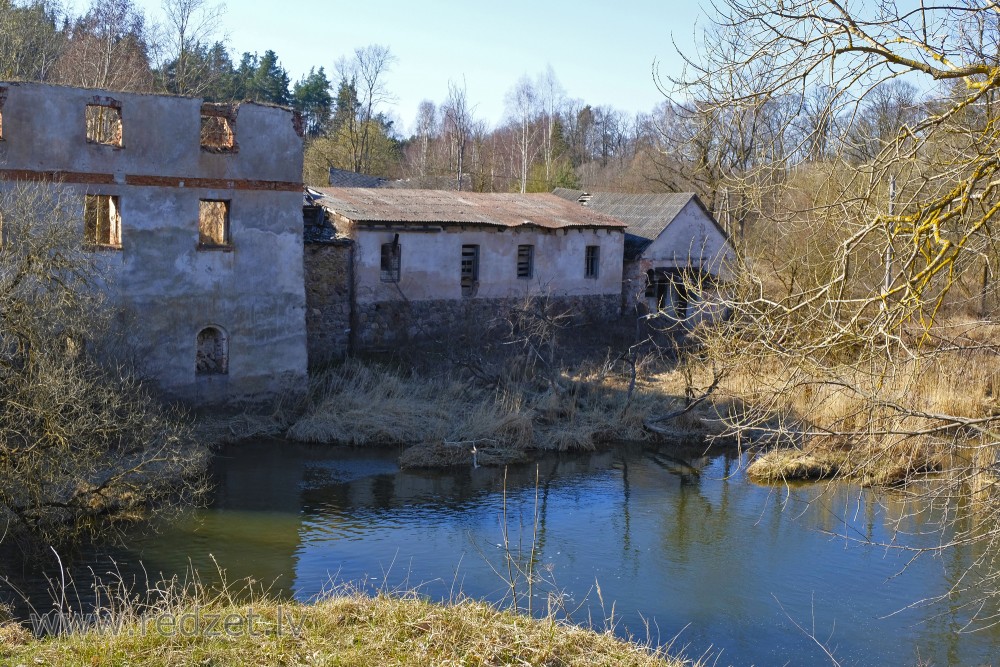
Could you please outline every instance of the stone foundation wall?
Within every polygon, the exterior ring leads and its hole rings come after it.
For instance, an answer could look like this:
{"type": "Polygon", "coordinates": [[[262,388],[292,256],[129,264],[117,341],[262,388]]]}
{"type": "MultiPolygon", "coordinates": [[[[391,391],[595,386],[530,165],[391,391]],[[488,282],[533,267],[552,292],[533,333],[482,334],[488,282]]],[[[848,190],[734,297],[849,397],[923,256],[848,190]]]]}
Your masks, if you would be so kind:
{"type": "Polygon", "coordinates": [[[307,347],[310,367],[316,367],[332,360],[344,357],[349,349],[351,321],[351,272],[353,243],[349,241],[333,241],[318,243],[306,243],[304,251],[307,347]]]}
{"type": "MultiPolygon", "coordinates": [[[[501,325],[512,311],[526,307],[525,298],[482,299],[470,298],[461,300],[389,301],[358,304],[356,315],[356,342],[359,348],[376,348],[410,342],[430,340],[462,340],[481,335],[493,327],[501,325]]],[[[575,323],[604,322],[618,320],[621,314],[621,296],[617,294],[556,297],[551,296],[533,297],[528,308],[545,310],[547,314],[568,313],[575,323]]]]}
{"type": "Polygon", "coordinates": [[[631,261],[626,261],[623,268],[622,311],[625,316],[637,317],[646,314],[649,310],[646,301],[645,292],[647,281],[646,271],[652,267],[652,263],[647,260],[636,259],[631,261]]]}

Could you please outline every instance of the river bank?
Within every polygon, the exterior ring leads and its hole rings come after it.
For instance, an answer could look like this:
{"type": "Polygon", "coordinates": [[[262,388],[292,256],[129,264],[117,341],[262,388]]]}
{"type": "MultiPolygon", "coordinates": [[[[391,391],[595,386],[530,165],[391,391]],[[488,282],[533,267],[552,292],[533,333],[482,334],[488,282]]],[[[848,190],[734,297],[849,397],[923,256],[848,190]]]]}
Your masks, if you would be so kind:
{"type": "MultiPolygon", "coordinates": [[[[66,667],[126,664],[137,667],[164,667],[183,664],[242,665],[317,664],[381,665],[510,664],[537,665],[561,664],[678,667],[686,663],[639,644],[623,641],[609,632],[597,632],[560,622],[552,618],[535,619],[470,600],[440,605],[415,597],[369,596],[359,593],[341,593],[310,605],[264,598],[248,604],[235,604],[224,596],[173,598],[142,611],[116,609],[90,631],[76,630],[60,636],[38,639],[20,625],[0,625],[0,655],[7,664],[48,664],[66,667]]],[[[61,618],[52,614],[44,619],[56,625],[61,618]]]]}
{"type": "Polygon", "coordinates": [[[265,414],[242,413],[220,418],[217,414],[199,415],[199,428],[206,441],[228,443],[255,437],[279,437],[298,442],[359,447],[400,447],[403,467],[423,468],[510,464],[545,451],[591,451],[615,442],[671,441],[702,447],[725,433],[727,404],[707,401],[665,422],[657,418],[679,412],[690,400],[691,386],[676,361],[676,349],[664,343],[633,345],[631,335],[610,326],[590,329],[578,328],[561,331],[552,341],[488,340],[481,345],[427,346],[344,360],[312,371],[307,399],[298,404],[280,404],[265,414]]]}

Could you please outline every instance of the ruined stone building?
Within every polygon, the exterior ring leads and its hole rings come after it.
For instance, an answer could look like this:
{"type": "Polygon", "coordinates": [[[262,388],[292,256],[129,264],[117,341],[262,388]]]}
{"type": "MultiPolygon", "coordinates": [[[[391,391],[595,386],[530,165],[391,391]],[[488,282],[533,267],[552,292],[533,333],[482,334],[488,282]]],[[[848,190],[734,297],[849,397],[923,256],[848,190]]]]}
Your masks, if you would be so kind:
{"type": "Polygon", "coordinates": [[[736,254],[727,234],[694,193],[632,194],[598,192],[590,193],[578,190],[556,189],[553,194],[589,210],[610,216],[626,224],[622,292],[623,312],[637,314],[657,312],[690,326],[705,318],[718,317],[717,290],[719,284],[731,279],[736,254]]]}
{"type": "Polygon", "coordinates": [[[291,110],[250,103],[235,105],[206,104],[200,99],[99,91],[34,83],[0,83],[0,185],[18,181],[49,181],[74,193],[79,203],[78,225],[66,233],[77,235],[106,265],[114,279],[110,290],[129,317],[129,336],[142,368],[167,395],[191,401],[215,403],[268,396],[305,387],[306,346],[301,193],[302,139],[291,110]]]}
{"type": "Polygon", "coordinates": [[[540,296],[582,320],[611,320],[619,318],[625,224],[550,194],[476,193],[430,190],[346,188],[319,188],[306,193],[351,245],[340,249],[306,250],[307,284],[323,286],[322,301],[310,296],[310,338],[325,327],[349,331],[356,347],[376,347],[441,334],[469,322],[484,322],[495,316],[500,309],[526,297],[540,296]],[[330,292],[329,271],[336,264],[349,280],[342,290],[349,300],[349,317],[344,317],[343,300],[330,292]]]}

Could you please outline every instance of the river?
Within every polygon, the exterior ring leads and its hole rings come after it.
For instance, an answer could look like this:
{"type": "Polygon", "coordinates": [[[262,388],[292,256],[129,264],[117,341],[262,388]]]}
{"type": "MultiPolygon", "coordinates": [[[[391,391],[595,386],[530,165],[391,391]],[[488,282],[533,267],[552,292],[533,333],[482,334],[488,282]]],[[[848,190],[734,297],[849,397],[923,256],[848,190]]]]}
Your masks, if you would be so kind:
{"type": "MultiPolygon", "coordinates": [[[[193,567],[204,581],[251,577],[269,586],[272,592],[306,601],[339,584],[351,583],[372,591],[416,591],[439,600],[464,595],[510,605],[502,525],[505,505],[509,551],[535,554],[535,571],[543,580],[533,587],[532,608],[543,611],[555,599],[560,614],[584,623],[683,649],[690,658],[711,653],[719,665],[833,664],[824,653],[829,650],[841,665],[975,665],[1000,659],[1000,630],[967,627],[976,590],[948,595],[950,587],[961,579],[975,590],[977,550],[953,548],[913,559],[913,548],[932,548],[940,543],[939,514],[918,501],[837,483],[768,489],[746,482],[734,454],[681,453],[673,447],[631,444],[598,453],[550,455],[507,470],[481,468],[444,471],[400,471],[397,451],[367,451],[264,441],[229,447],[214,462],[216,489],[212,504],[151,530],[128,535],[126,547],[87,549],[76,557],[71,571],[82,590],[93,575],[138,580],[183,574],[193,567]]],[[[7,557],[7,575],[39,602],[45,587],[37,563],[51,576],[59,570],[54,557],[16,566],[7,557]]],[[[519,604],[526,606],[524,581],[518,576],[519,604]]]]}

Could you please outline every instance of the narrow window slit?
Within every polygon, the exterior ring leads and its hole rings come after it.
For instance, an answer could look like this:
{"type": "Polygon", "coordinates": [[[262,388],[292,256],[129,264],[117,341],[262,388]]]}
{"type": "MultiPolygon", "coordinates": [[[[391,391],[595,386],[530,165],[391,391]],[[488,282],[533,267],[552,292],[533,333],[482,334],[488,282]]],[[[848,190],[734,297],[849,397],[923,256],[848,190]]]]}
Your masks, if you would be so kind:
{"type": "Polygon", "coordinates": [[[383,282],[399,282],[401,271],[401,247],[398,241],[398,233],[392,242],[381,244],[380,271],[380,277],[383,282]]]}
{"type": "Polygon", "coordinates": [[[533,265],[534,245],[519,245],[517,252],[517,278],[533,278],[533,265]]]}
{"type": "Polygon", "coordinates": [[[587,245],[585,253],[585,278],[596,279],[599,275],[599,265],[600,247],[595,245],[587,245]]]}
{"type": "Polygon", "coordinates": [[[479,245],[462,245],[461,270],[461,291],[463,296],[472,296],[475,294],[479,278],[479,245]]]}

